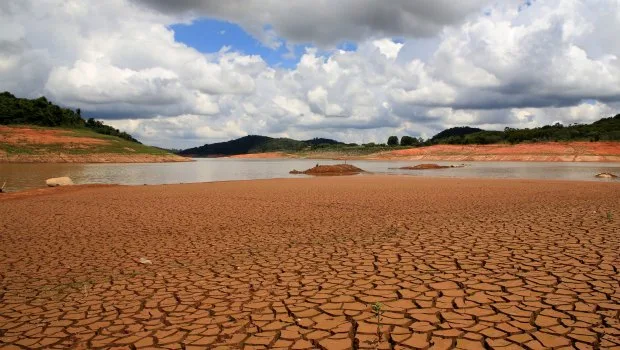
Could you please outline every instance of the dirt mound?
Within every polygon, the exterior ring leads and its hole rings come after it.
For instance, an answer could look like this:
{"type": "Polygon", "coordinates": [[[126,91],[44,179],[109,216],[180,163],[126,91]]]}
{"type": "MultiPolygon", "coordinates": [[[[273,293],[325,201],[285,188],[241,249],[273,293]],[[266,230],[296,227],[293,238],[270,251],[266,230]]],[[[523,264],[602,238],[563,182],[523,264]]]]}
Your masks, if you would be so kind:
{"type": "Polygon", "coordinates": [[[401,167],[398,169],[409,170],[416,170],[437,169],[452,168],[463,167],[461,166],[456,166],[452,165],[448,166],[444,166],[436,164],[417,164],[419,165],[401,167]]]}
{"type": "Polygon", "coordinates": [[[349,175],[353,175],[361,173],[366,171],[359,168],[349,164],[325,165],[318,165],[314,167],[303,171],[292,170],[289,174],[302,174],[320,176],[328,176],[349,175]]]}

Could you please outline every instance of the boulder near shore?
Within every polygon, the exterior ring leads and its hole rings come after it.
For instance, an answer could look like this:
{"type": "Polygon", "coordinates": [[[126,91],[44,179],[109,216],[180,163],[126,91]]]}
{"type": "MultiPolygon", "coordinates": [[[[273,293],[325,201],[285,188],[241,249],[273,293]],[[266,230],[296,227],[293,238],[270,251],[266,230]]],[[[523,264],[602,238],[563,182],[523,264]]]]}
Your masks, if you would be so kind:
{"type": "Polygon", "coordinates": [[[57,178],[51,178],[46,180],[46,185],[50,187],[64,186],[73,185],[71,178],[67,177],[59,177],[57,178]]]}
{"type": "Polygon", "coordinates": [[[359,168],[349,164],[325,165],[318,165],[318,163],[315,167],[308,169],[304,171],[293,170],[288,173],[293,174],[302,174],[320,176],[329,176],[350,175],[354,175],[365,172],[365,171],[359,168]]]}

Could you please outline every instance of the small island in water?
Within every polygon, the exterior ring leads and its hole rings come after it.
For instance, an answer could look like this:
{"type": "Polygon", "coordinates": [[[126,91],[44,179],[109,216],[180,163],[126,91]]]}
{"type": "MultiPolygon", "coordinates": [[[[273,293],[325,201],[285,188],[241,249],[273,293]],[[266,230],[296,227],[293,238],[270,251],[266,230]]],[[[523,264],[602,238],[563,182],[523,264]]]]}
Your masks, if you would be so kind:
{"type": "Polygon", "coordinates": [[[292,170],[289,174],[300,174],[320,176],[327,176],[350,175],[354,175],[359,174],[365,172],[365,171],[355,166],[348,164],[326,165],[321,165],[317,164],[316,166],[311,168],[304,171],[292,170]]]}

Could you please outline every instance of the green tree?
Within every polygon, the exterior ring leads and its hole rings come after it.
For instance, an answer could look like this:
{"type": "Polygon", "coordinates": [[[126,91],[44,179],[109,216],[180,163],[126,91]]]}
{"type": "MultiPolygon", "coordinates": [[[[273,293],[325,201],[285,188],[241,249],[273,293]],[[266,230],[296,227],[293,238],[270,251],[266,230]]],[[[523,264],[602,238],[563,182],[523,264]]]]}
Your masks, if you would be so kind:
{"type": "Polygon", "coordinates": [[[403,146],[413,146],[418,144],[419,143],[418,139],[410,136],[403,136],[400,141],[400,145],[403,146]]]}
{"type": "Polygon", "coordinates": [[[391,136],[388,138],[387,145],[390,146],[397,146],[399,143],[398,137],[396,136],[391,136]]]}

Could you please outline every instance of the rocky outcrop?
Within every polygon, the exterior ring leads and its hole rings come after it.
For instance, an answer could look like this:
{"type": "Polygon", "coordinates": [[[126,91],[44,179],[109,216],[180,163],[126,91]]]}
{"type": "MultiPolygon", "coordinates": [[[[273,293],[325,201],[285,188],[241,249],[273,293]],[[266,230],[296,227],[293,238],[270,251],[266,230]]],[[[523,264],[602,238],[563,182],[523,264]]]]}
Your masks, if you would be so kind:
{"type": "Polygon", "coordinates": [[[618,176],[614,174],[610,173],[600,173],[596,175],[595,176],[595,177],[600,178],[617,178],[618,176]]]}
{"type": "Polygon", "coordinates": [[[72,180],[68,177],[59,177],[57,178],[51,178],[46,180],[46,182],[47,186],[52,187],[64,186],[73,185],[73,184],[72,180]]]}
{"type": "Polygon", "coordinates": [[[349,164],[327,165],[318,165],[318,163],[315,167],[308,169],[304,171],[300,171],[294,170],[290,171],[290,174],[302,174],[320,176],[326,176],[349,175],[353,175],[365,172],[365,171],[359,168],[349,164]]]}

